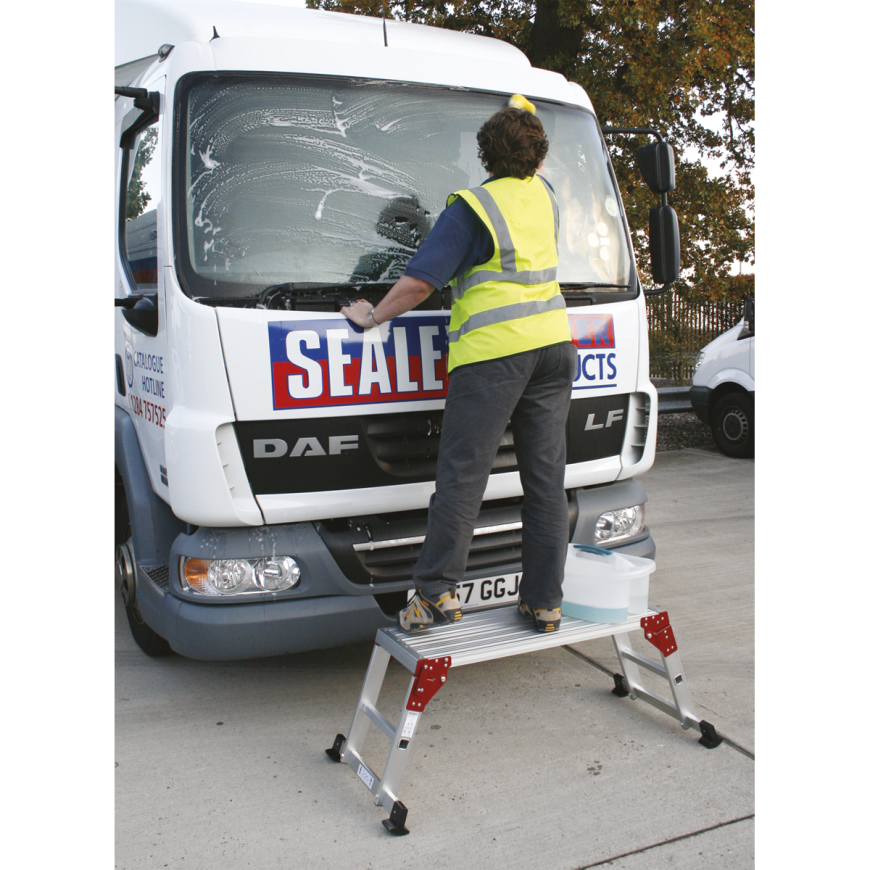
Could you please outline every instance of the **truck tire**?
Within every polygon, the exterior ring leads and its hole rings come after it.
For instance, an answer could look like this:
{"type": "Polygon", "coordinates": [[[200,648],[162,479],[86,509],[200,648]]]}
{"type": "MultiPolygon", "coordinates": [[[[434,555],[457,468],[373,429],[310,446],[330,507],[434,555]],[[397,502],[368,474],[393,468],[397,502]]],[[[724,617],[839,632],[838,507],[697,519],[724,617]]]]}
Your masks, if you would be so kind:
{"type": "Polygon", "coordinates": [[[713,407],[710,418],[713,438],[718,448],[724,455],[735,458],[750,458],[754,456],[754,396],[746,393],[735,392],[726,395],[717,401],[713,407]]]}
{"type": "MultiPolygon", "coordinates": [[[[115,530],[115,573],[116,587],[123,598],[122,589],[125,583],[135,589],[135,558],[133,549],[132,532],[126,500],[122,485],[118,486],[116,481],[115,530]]],[[[145,623],[140,614],[134,600],[132,604],[125,603],[125,609],[132,636],[137,644],[148,656],[155,657],[171,654],[172,650],[168,642],[145,623]]]]}

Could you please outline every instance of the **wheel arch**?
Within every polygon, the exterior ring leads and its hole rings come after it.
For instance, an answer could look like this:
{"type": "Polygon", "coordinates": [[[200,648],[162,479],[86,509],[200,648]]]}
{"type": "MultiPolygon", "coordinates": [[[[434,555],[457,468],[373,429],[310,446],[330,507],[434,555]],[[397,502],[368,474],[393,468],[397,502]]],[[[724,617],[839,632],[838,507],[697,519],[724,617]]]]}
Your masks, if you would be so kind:
{"type": "Polygon", "coordinates": [[[711,392],[708,406],[711,411],[719,400],[726,395],[734,393],[740,393],[748,395],[752,397],[754,402],[754,390],[750,390],[741,384],[734,382],[724,382],[715,387],[711,392]]]}
{"type": "Polygon", "coordinates": [[[131,526],[136,561],[145,564],[166,564],[169,557],[171,546],[176,537],[186,529],[186,524],[175,516],[169,506],[153,491],[133,421],[127,412],[115,406],[115,443],[116,499],[125,498],[131,526]]]}

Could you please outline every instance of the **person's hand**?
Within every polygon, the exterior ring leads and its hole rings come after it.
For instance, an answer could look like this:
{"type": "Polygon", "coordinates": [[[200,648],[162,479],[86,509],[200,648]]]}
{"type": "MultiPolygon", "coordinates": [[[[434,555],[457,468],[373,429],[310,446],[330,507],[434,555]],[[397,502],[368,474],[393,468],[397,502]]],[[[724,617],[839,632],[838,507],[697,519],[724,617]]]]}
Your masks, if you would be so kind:
{"type": "Polygon", "coordinates": [[[361,327],[368,328],[372,326],[369,313],[374,307],[371,303],[363,299],[357,299],[349,306],[342,307],[340,310],[343,315],[352,322],[361,327]]]}

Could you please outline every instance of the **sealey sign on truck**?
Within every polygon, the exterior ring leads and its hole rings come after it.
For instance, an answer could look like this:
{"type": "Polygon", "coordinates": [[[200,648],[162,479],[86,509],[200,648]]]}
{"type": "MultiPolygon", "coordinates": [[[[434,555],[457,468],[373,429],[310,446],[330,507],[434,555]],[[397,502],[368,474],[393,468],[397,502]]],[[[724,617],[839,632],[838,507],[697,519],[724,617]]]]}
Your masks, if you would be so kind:
{"type": "MultiPolygon", "coordinates": [[[[399,276],[455,190],[477,187],[486,176],[477,155],[476,131],[515,92],[534,101],[551,146],[541,172],[555,189],[560,208],[558,279],[567,305],[578,364],[567,428],[568,463],[564,482],[572,540],[652,557],[656,548],[644,520],[645,493],[635,478],[651,467],[655,450],[657,399],[650,381],[644,297],[604,134],[585,90],[558,74],[533,68],[520,50],[492,39],[393,21],[230,0],[116,0],[116,125],[117,231],[115,290],[116,571],[132,633],[147,654],[174,651],[198,659],[232,659],[297,652],[369,639],[408,601],[413,563],[424,539],[448,378],[450,287],[435,292],[420,308],[373,329],[359,329],[338,311],[351,298],[381,299],[399,276]]],[[[490,477],[460,593],[465,610],[513,602],[522,570],[523,495],[508,427],[490,477]]],[[[676,217],[664,198],[673,185],[673,152],[660,140],[638,150],[642,171],[664,202],[650,211],[654,280],[665,286],[680,270],[676,217]]]]}

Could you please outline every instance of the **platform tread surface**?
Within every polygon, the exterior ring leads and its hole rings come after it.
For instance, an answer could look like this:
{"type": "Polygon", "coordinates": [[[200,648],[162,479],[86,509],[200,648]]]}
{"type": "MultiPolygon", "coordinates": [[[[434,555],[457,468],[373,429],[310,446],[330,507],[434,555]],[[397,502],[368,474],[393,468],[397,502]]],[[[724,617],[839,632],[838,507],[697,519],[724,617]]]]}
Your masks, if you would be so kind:
{"type": "Polygon", "coordinates": [[[460,622],[447,625],[431,627],[417,632],[408,633],[397,627],[383,628],[378,631],[376,642],[412,671],[420,659],[450,656],[453,667],[577,643],[587,640],[639,629],[641,617],[655,614],[655,610],[631,616],[623,623],[594,623],[562,615],[560,630],[548,633],[536,632],[531,621],[520,616],[516,607],[502,607],[465,614],[460,622]]]}

